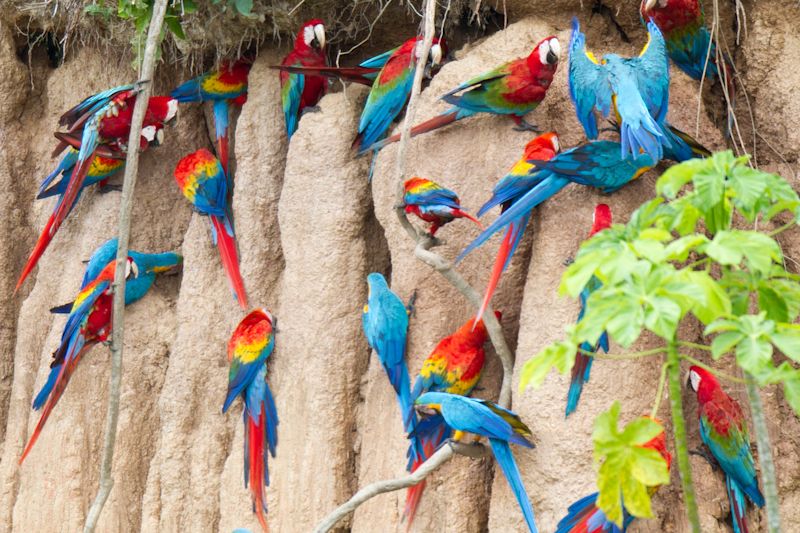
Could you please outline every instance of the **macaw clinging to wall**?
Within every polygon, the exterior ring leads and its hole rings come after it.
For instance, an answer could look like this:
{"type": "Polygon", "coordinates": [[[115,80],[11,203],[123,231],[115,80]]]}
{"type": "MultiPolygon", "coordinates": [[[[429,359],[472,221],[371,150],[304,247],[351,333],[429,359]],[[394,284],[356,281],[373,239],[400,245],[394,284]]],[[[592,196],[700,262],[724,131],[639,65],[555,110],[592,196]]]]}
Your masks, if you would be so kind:
{"type": "Polygon", "coordinates": [[[218,70],[210,71],[182,84],[172,91],[171,96],[182,103],[213,101],[213,107],[217,153],[227,176],[229,173],[229,103],[239,106],[243,105],[247,98],[248,78],[249,72],[252,66],[252,60],[243,58],[234,62],[223,63],[218,70]]]}
{"type": "Polygon", "coordinates": [[[669,68],[664,38],[656,25],[652,22],[647,25],[649,35],[647,43],[637,58],[623,58],[615,54],[605,54],[599,62],[592,53],[586,49],[585,35],[581,32],[578,20],[573,18],[569,62],[569,88],[576,112],[588,138],[594,140],[598,135],[597,121],[594,112],[596,108],[607,118],[612,110],[619,116],[622,157],[637,158],[641,152],[645,152],[657,163],[663,156],[663,146],[671,144],[664,131],[664,125],[668,109],[669,87],[669,68]]]}
{"type": "Polygon", "coordinates": [[[441,415],[449,426],[455,430],[453,440],[461,440],[466,433],[487,437],[493,452],[520,506],[530,533],[537,533],[532,507],[510,448],[509,443],[514,443],[531,449],[535,445],[527,438],[531,436],[531,431],[520,419],[518,415],[489,401],[440,392],[426,392],[414,401],[417,411],[424,415],[441,415]]]}
{"type": "MultiPolygon", "coordinates": [[[[494,187],[492,197],[478,210],[478,216],[482,215],[490,209],[498,205],[502,206],[503,212],[533,187],[539,180],[532,172],[535,167],[531,160],[549,160],[560,151],[559,139],[555,132],[548,132],[536,137],[527,144],[522,157],[494,187]]],[[[494,293],[502,273],[508,266],[513,255],[520,243],[531,215],[527,214],[510,223],[497,254],[481,306],[476,316],[476,321],[482,317],[494,293]]]]}
{"type": "Polygon", "coordinates": [[[606,193],[614,192],[631,181],[636,179],[656,164],[648,154],[643,153],[636,159],[622,158],[620,144],[612,141],[601,140],[587,143],[560,153],[548,161],[538,160],[529,161],[536,167],[531,172],[535,175],[536,184],[508,208],[462,251],[457,261],[487,241],[492,235],[514,222],[530,215],[532,209],[551,197],[571,182],[597,188],[606,193]]]}
{"type": "MultiPolygon", "coordinates": [[[[487,113],[510,116],[520,129],[536,130],[523,120],[524,116],[536,109],[546,95],[555,74],[561,54],[560,43],[556,37],[551,36],[540,41],[527,58],[519,58],[469,80],[445,94],[441,99],[453,106],[441,114],[413,127],[410,132],[412,136],[432,131],[477,113],[487,113]]],[[[396,134],[376,144],[373,148],[379,148],[399,140],[400,135],[396,134]]]]}
{"type": "MultiPolygon", "coordinates": [[[[589,380],[593,357],[578,351],[572,368],[570,384],[568,391],[565,415],[569,416],[576,408],[579,401],[583,385],[589,380]]],[[[598,204],[595,208],[592,226],[589,237],[611,226],[612,216],[609,206],[605,204],[598,204]]],[[[603,285],[593,275],[580,294],[580,310],[576,321],[581,322],[585,312],[587,300],[592,293],[603,285]]],[[[585,342],[581,344],[580,348],[585,351],[595,353],[601,348],[607,353],[609,348],[608,335],[604,332],[599,338],[597,343],[593,346],[585,342]]]]}
{"type": "Polygon", "coordinates": [[[255,309],[246,316],[235,329],[228,343],[228,357],[230,364],[228,389],[222,412],[225,413],[236,398],[241,396],[243,404],[244,438],[244,473],[245,487],[249,486],[254,510],[264,531],[269,532],[264,514],[267,510],[265,488],[269,485],[268,462],[268,453],[274,458],[276,453],[278,416],[275,404],[269,386],[266,381],[267,370],[266,361],[274,349],[274,333],[275,321],[272,315],[264,309],[255,309]]]}
{"type": "MultiPolygon", "coordinates": [[[[306,75],[282,70],[279,74],[280,80],[282,105],[284,113],[287,134],[290,139],[297,128],[302,113],[306,108],[314,108],[328,89],[328,81],[326,77],[318,75],[306,75]]],[[[325,53],[326,38],[324,24],[320,19],[313,19],[305,23],[301,28],[295,40],[294,47],[282,61],[281,66],[304,67],[326,67],[328,63],[325,53]]]]}
{"type": "Polygon", "coordinates": [[[404,183],[404,197],[405,212],[414,214],[422,220],[431,224],[429,232],[432,237],[439,228],[457,218],[466,218],[472,221],[480,227],[480,222],[470,214],[462,210],[458,196],[451,190],[447,189],[428,179],[413,176],[404,183]]]}
{"type": "MultiPolygon", "coordinates": [[[[623,507],[623,524],[621,528],[616,524],[607,519],[605,513],[595,505],[599,493],[594,493],[579,500],[569,506],[568,513],[557,525],[556,533],[624,533],[634,518],[623,507]]],[[[658,452],[666,462],[669,471],[671,463],[671,454],[667,451],[665,434],[662,429],[661,433],[646,443],[641,447],[653,449],[658,452]]],[[[654,494],[658,487],[649,488],[650,495],[654,494]]]]}
{"type": "Polygon", "coordinates": [[[746,512],[746,497],[759,507],[763,507],[765,502],[758,486],[754,461],[750,448],[749,433],[744,415],[738,402],[724,392],[715,376],[710,372],[698,366],[691,366],[689,373],[689,385],[697,394],[701,438],[708,447],[725,474],[727,491],[729,496],[734,533],[747,533],[746,512]]]}
{"type": "Polygon", "coordinates": [[[384,277],[378,273],[372,273],[367,276],[368,288],[368,301],[363,310],[362,323],[365,335],[369,345],[376,353],[397,396],[405,433],[413,433],[416,423],[416,418],[410,394],[410,379],[405,359],[407,335],[409,321],[407,308],[396,294],[390,290],[384,277]]]}
{"type": "MultiPolygon", "coordinates": [[[[427,392],[443,392],[468,396],[479,380],[484,366],[485,358],[484,345],[488,337],[484,322],[480,321],[476,324],[471,319],[451,335],[441,340],[426,359],[415,382],[411,395],[413,400],[427,392]]],[[[449,438],[452,431],[441,416],[437,415],[422,420],[417,424],[416,431],[408,437],[413,440],[407,455],[409,459],[407,470],[412,473],[427,459],[449,438]],[[416,450],[421,450],[423,455],[416,455],[416,450]]],[[[408,528],[413,521],[419,502],[425,487],[425,479],[407,490],[405,512],[408,528]]],[[[495,311],[498,321],[501,317],[500,312],[495,311]]]]}
{"type": "Polygon", "coordinates": [[[200,149],[178,161],[174,174],[177,183],[181,191],[199,213],[209,217],[211,223],[213,243],[218,247],[222,264],[231,285],[235,297],[242,309],[248,309],[248,301],[239,267],[238,254],[233,225],[230,215],[227,197],[227,180],[220,161],[206,149],[200,149]]]}
{"type": "MultiPolygon", "coordinates": [[[[415,37],[408,40],[396,49],[384,60],[385,54],[371,60],[377,62],[384,61],[380,71],[375,78],[360,119],[358,133],[352,146],[361,154],[375,147],[375,143],[384,137],[392,123],[404,108],[410,95],[413,83],[414,72],[423,47],[422,37],[415,37]]],[[[444,53],[444,43],[435,37],[428,56],[425,60],[433,69],[441,63],[444,53]]]]}

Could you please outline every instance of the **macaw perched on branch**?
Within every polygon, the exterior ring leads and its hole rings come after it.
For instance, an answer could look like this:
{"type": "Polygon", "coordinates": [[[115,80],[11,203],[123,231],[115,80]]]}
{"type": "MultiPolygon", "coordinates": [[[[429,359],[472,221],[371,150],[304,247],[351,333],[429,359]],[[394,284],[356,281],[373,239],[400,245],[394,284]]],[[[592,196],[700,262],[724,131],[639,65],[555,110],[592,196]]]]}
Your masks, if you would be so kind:
{"type": "Polygon", "coordinates": [[[482,228],[479,221],[468,213],[462,210],[458,196],[451,190],[447,189],[428,179],[413,176],[404,183],[405,192],[404,197],[405,212],[414,214],[422,220],[431,224],[429,231],[430,235],[434,236],[437,230],[444,225],[458,218],[467,218],[482,228]]]}
{"type": "MultiPolygon", "coordinates": [[[[439,342],[424,362],[412,390],[411,397],[415,399],[427,392],[443,392],[468,396],[479,380],[484,366],[485,358],[484,344],[489,336],[482,320],[476,325],[470,320],[453,333],[439,342]]],[[[414,433],[408,436],[412,441],[407,454],[409,458],[408,471],[413,472],[441,446],[450,436],[452,431],[440,415],[425,418],[419,422],[414,433]],[[422,456],[416,455],[416,450],[422,450],[422,456]]],[[[420,500],[425,487],[425,479],[416,485],[408,488],[404,516],[408,520],[407,527],[411,526],[420,500]]],[[[501,317],[500,312],[495,311],[498,321],[501,317]]]]}
{"type": "MultiPolygon", "coordinates": [[[[556,72],[561,52],[560,43],[556,37],[550,36],[539,42],[527,58],[519,58],[469,80],[448,92],[440,98],[453,106],[441,114],[413,127],[410,132],[412,136],[432,131],[478,113],[489,113],[499,115],[509,115],[521,130],[537,130],[534,126],[526,123],[522,117],[535,110],[544,98],[556,72]]],[[[400,135],[396,134],[373,146],[377,149],[399,140],[400,135]]]]}
{"type": "Polygon", "coordinates": [[[532,507],[510,448],[509,442],[533,449],[534,444],[527,438],[531,436],[531,431],[520,419],[518,415],[489,401],[440,392],[426,392],[416,399],[415,404],[417,411],[424,415],[434,416],[441,415],[449,426],[455,430],[453,439],[458,441],[462,439],[466,433],[487,437],[496,459],[504,473],[519,504],[530,532],[537,533],[532,507]]]}
{"type": "MultiPolygon", "coordinates": [[[[384,60],[386,53],[371,60],[375,65],[384,61],[380,71],[375,78],[360,119],[358,133],[352,146],[361,154],[376,147],[375,143],[384,137],[393,122],[405,107],[411,92],[414,74],[423,46],[423,37],[415,37],[408,40],[396,49],[384,60]]],[[[435,37],[426,63],[432,69],[440,64],[445,53],[444,42],[435,37]]]]}
{"type": "MultiPolygon", "coordinates": [[[[328,79],[322,75],[302,74],[281,69],[279,76],[280,80],[282,105],[284,113],[287,134],[290,139],[298,127],[299,120],[304,110],[315,107],[327,90],[328,86],[328,79]]],[[[285,67],[293,67],[314,68],[327,67],[328,63],[325,53],[326,36],[323,20],[313,19],[304,24],[297,35],[293,49],[283,60],[281,65],[285,67]]]]}
{"type": "MultiPolygon", "coordinates": [[[[560,151],[559,139],[555,132],[548,132],[536,137],[526,145],[523,156],[494,187],[492,197],[478,210],[478,217],[499,204],[504,212],[535,185],[539,181],[532,173],[535,168],[529,160],[549,160],[560,151]]],[[[530,218],[530,213],[510,223],[497,254],[481,306],[476,316],[476,322],[481,319],[495,291],[502,274],[508,266],[512,257],[520,243],[530,218]]]]}
{"type": "Polygon", "coordinates": [[[624,158],[620,150],[620,143],[603,140],[587,143],[560,153],[548,161],[540,160],[528,161],[536,167],[532,172],[535,178],[535,185],[511,205],[474,240],[459,254],[458,261],[484,243],[494,234],[514,222],[530,215],[534,208],[554,195],[571,182],[600,189],[604,193],[612,193],[640,176],[657,163],[647,154],[643,153],[636,159],[624,158]]]}
{"type": "Polygon", "coordinates": [[[244,473],[245,487],[250,487],[253,509],[264,531],[269,532],[265,515],[267,511],[265,492],[269,484],[268,453],[274,458],[276,453],[278,416],[274,400],[266,379],[267,370],[266,361],[274,349],[274,334],[276,321],[266,309],[255,309],[244,318],[235,329],[228,343],[228,357],[230,364],[228,389],[222,412],[225,413],[236,398],[241,397],[243,401],[244,443],[244,473]]]}
{"type": "MultiPolygon", "coordinates": [[[[594,357],[578,351],[571,373],[571,379],[568,391],[565,416],[569,416],[577,407],[584,384],[589,381],[591,367],[594,357]]],[[[593,216],[593,224],[589,236],[590,237],[601,231],[610,227],[612,222],[612,215],[609,206],[601,203],[596,206],[593,216]]],[[[580,294],[580,310],[578,315],[577,322],[581,321],[585,313],[587,301],[592,292],[601,287],[601,282],[593,275],[580,294]]],[[[580,347],[583,351],[595,353],[601,348],[607,353],[609,348],[608,335],[604,332],[594,346],[584,342],[580,347]]]]}
{"type": "Polygon", "coordinates": [[[200,149],[180,160],[174,172],[175,179],[181,191],[199,213],[210,218],[213,242],[218,247],[222,264],[231,285],[235,297],[242,309],[248,309],[248,301],[239,267],[238,254],[233,225],[230,215],[227,200],[227,180],[220,161],[206,149],[200,149]]]}
{"type": "MultiPolygon", "coordinates": [[[[396,294],[390,290],[384,277],[378,273],[372,273],[367,276],[368,288],[368,303],[363,307],[362,322],[365,335],[369,345],[376,353],[397,396],[405,432],[411,434],[414,430],[417,422],[410,393],[410,379],[405,359],[407,335],[409,321],[407,308],[396,294]]],[[[418,457],[419,449],[413,455],[418,457]]]]}
{"type": "Polygon", "coordinates": [[[231,63],[223,63],[218,70],[208,72],[184,83],[172,91],[171,96],[182,103],[213,101],[215,132],[218,156],[227,176],[229,169],[229,103],[239,106],[243,105],[247,98],[248,80],[249,72],[252,66],[252,60],[244,58],[231,63]]]}
{"type": "MultiPolygon", "coordinates": [[[[579,500],[569,506],[568,513],[557,525],[556,533],[624,533],[634,518],[623,507],[623,523],[622,528],[607,519],[605,513],[595,505],[599,493],[594,493],[579,500]]],[[[669,471],[671,463],[671,454],[667,451],[664,431],[646,443],[641,447],[652,449],[658,452],[666,462],[669,471]]],[[[657,491],[659,487],[650,487],[649,491],[651,496],[657,491]]]]}
{"type": "Polygon", "coordinates": [[[747,424],[740,406],[734,399],[724,392],[715,376],[707,370],[697,366],[691,366],[689,373],[689,385],[697,394],[701,438],[708,447],[725,474],[727,491],[729,496],[734,533],[747,533],[746,513],[747,507],[745,496],[759,507],[763,507],[765,502],[758,486],[754,461],[751,451],[747,424]]]}
{"type": "Polygon", "coordinates": [[[596,108],[607,118],[613,109],[618,116],[621,129],[621,152],[623,157],[635,158],[644,151],[657,163],[663,156],[663,146],[669,146],[670,142],[664,131],[669,99],[669,68],[664,38],[656,25],[652,22],[647,25],[649,35],[647,43],[637,58],[623,58],[615,54],[608,54],[598,61],[592,53],[586,49],[585,35],[581,32],[578,20],[573,18],[569,62],[569,88],[576,112],[588,138],[594,140],[598,135],[597,121],[594,112],[596,108]]]}
{"type": "MultiPolygon", "coordinates": [[[[33,402],[33,408],[37,410],[42,409],[42,414],[19,460],[20,465],[34,445],[52,411],[61,397],[82,357],[96,344],[107,341],[112,331],[112,308],[113,296],[112,285],[114,278],[116,262],[113,258],[106,264],[94,278],[83,286],[72,304],[62,336],[60,345],[55,352],[50,373],[45,383],[33,402]]],[[[149,280],[150,275],[172,269],[180,265],[182,259],[176,254],[141,254],[148,263],[139,265],[131,256],[126,259],[126,301],[135,301],[143,297],[152,284],[149,280]],[[144,275],[146,279],[140,282],[138,278],[144,275]]],[[[99,260],[105,251],[97,250],[92,257],[99,260]]]]}

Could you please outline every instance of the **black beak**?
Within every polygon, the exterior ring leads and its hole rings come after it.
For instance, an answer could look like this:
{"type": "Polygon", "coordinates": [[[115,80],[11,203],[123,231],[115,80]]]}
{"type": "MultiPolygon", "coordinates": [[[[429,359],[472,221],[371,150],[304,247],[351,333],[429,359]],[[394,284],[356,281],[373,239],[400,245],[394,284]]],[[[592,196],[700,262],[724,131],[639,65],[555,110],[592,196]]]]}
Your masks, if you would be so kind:
{"type": "Polygon", "coordinates": [[[425,417],[434,416],[438,414],[435,409],[430,408],[424,405],[416,405],[415,409],[417,413],[425,417]]]}
{"type": "Polygon", "coordinates": [[[547,63],[551,65],[556,64],[558,61],[558,57],[551,51],[549,51],[546,57],[547,63]]]}

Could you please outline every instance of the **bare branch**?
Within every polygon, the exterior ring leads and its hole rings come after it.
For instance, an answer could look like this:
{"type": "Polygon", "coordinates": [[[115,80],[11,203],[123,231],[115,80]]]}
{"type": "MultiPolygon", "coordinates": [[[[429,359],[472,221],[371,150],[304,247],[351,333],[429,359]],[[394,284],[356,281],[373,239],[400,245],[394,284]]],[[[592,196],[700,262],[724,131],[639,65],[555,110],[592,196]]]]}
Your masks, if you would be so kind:
{"type": "MultiPolygon", "coordinates": [[[[94,533],[100,515],[114,483],[111,473],[120,407],[122,364],[124,329],[125,283],[133,197],[138,171],[140,136],[151,89],[151,83],[145,83],[137,96],[132,116],[128,144],[129,149],[126,160],[118,226],[118,242],[115,271],[112,321],[113,329],[111,351],[111,373],[108,406],[98,492],[88,512],[83,533],[94,533]]],[[[148,33],[140,75],[140,80],[152,80],[155,66],[156,54],[167,5],[167,0],[155,0],[148,33]]]]}

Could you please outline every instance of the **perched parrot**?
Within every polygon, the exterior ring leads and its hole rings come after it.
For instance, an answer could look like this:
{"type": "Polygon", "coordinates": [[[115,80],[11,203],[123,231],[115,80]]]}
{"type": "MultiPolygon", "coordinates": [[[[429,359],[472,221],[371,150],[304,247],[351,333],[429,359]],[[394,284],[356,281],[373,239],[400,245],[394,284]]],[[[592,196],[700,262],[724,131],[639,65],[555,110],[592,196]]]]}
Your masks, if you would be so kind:
{"type": "Polygon", "coordinates": [[[669,68],[664,38],[656,25],[652,22],[647,25],[649,35],[647,43],[637,58],[623,58],[615,54],[608,54],[598,61],[592,53],[586,49],[585,35],[581,32],[578,20],[573,18],[569,62],[569,88],[576,112],[588,138],[594,140],[598,135],[597,120],[594,113],[596,108],[607,118],[612,110],[618,115],[621,128],[621,152],[623,157],[637,158],[641,152],[645,152],[656,162],[663,158],[663,147],[671,144],[664,130],[668,108],[669,86],[669,68]]]}
{"type": "MultiPolygon", "coordinates": [[[[440,341],[426,359],[415,382],[411,395],[413,400],[427,392],[443,392],[466,396],[470,394],[480,378],[484,366],[485,356],[484,345],[488,337],[483,321],[479,321],[476,326],[471,319],[459,328],[456,332],[440,341]]],[[[412,473],[450,437],[451,429],[439,414],[419,421],[415,433],[408,437],[413,440],[408,452],[409,462],[407,469],[412,473]],[[422,456],[416,455],[416,450],[422,450],[422,456]]],[[[425,479],[416,485],[409,488],[407,492],[405,514],[409,528],[413,521],[419,502],[425,487],[425,479]]],[[[497,318],[501,319],[501,314],[496,311],[497,318]]]]}
{"type": "MultiPolygon", "coordinates": [[[[376,147],[375,143],[384,137],[392,123],[404,108],[411,92],[416,64],[420,58],[423,42],[421,37],[415,37],[408,40],[399,47],[391,51],[390,55],[384,60],[385,54],[371,60],[377,63],[384,62],[379,73],[375,78],[362,113],[356,138],[352,146],[361,154],[376,147]]],[[[435,37],[426,63],[429,63],[432,69],[442,62],[444,43],[435,37]]]]}
{"type": "Polygon", "coordinates": [[[729,496],[734,533],[747,533],[748,529],[746,521],[746,495],[757,507],[763,507],[765,502],[758,486],[754,461],[751,451],[747,425],[741,407],[734,399],[724,392],[715,376],[706,370],[697,366],[691,366],[689,373],[689,384],[697,394],[701,438],[708,447],[725,474],[727,491],[729,496]]]}
{"type": "Polygon", "coordinates": [[[252,66],[252,59],[241,59],[231,63],[223,63],[218,70],[211,71],[182,84],[171,92],[171,96],[182,103],[213,101],[213,107],[216,139],[218,156],[227,176],[229,168],[229,104],[232,103],[239,106],[243,105],[247,98],[248,78],[249,72],[252,66]]]}
{"type": "Polygon", "coordinates": [[[429,232],[432,237],[439,228],[457,218],[466,218],[472,221],[480,227],[480,222],[470,214],[462,210],[459,199],[455,192],[445,188],[430,180],[418,177],[413,177],[404,182],[404,203],[406,213],[413,213],[422,220],[431,224],[429,232]]]}
{"type": "MultiPolygon", "coordinates": [[[[328,81],[325,76],[309,74],[305,75],[282,70],[279,74],[280,79],[282,107],[284,112],[287,134],[290,139],[298,127],[299,120],[304,110],[316,106],[328,88],[328,81]]],[[[306,67],[315,68],[328,66],[325,50],[326,38],[324,24],[320,19],[313,19],[305,23],[300,30],[295,41],[294,47],[283,60],[281,65],[287,67],[306,67]]]]}
{"type": "MultiPolygon", "coordinates": [[[[589,381],[593,357],[578,351],[571,373],[571,379],[567,397],[566,416],[570,415],[577,407],[584,383],[589,381]]],[[[592,226],[589,237],[609,227],[612,222],[612,215],[609,206],[601,203],[595,207],[592,226]]],[[[585,312],[587,300],[592,293],[603,285],[593,275],[580,294],[580,310],[576,321],[581,322],[585,312]]],[[[604,332],[599,338],[597,343],[593,346],[585,342],[580,347],[584,351],[595,353],[601,348],[607,353],[609,348],[608,335],[604,332]]]]}
{"type": "Polygon", "coordinates": [[[535,185],[508,208],[462,251],[457,261],[484,243],[495,233],[514,222],[530,215],[533,208],[544,202],[570,183],[574,183],[597,188],[606,193],[614,192],[629,182],[636,179],[656,164],[648,154],[644,153],[635,159],[624,158],[621,154],[619,142],[601,140],[587,143],[560,153],[548,161],[540,160],[530,160],[535,167],[532,172],[535,178],[535,185]]]}
{"type": "MultiPolygon", "coordinates": [[[[556,37],[550,36],[539,42],[528,57],[517,59],[469,80],[445,94],[441,99],[453,106],[449,110],[412,128],[410,132],[412,136],[432,131],[477,113],[487,113],[510,116],[521,130],[535,130],[534,126],[526,123],[522,117],[535,110],[544,98],[556,72],[561,51],[560,44],[556,37]]],[[[376,149],[399,140],[400,135],[396,134],[374,145],[376,149]]]]}
{"type": "MultiPolygon", "coordinates": [[[[384,277],[378,273],[371,273],[367,277],[369,291],[367,305],[363,307],[362,321],[364,332],[369,345],[376,353],[397,396],[405,432],[412,433],[416,425],[416,418],[410,393],[410,379],[405,359],[407,335],[409,321],[407,308],[396,294],[390,290],[384,277]]],[[[418,456],[418,451],[412,455],[418,456]]]]}
{"type": "Polygon", "coordinates": [[[267,511],[265,492],[269,485],[268,462],[268,452],[274,458],[276,453],[278,416],[274,400],[266,380],[267,369],[266,361],[274,349],[274,331],[275,321],[272,315],[264,309],[255,309],[244,318],[235,329],[228,343],[228,357],[230,364],[228,389],[222,412],[225,413],[237,397],[241,396],[243,404],[244,438],[244,473],[245,487],[249,486],[254,510],[264,531],[268,532],[267,522],[264,515],[267,511]]]}
{"type": "Polygon", "coordinates": [[[440,392],[426,392],[415,400],[416,410],[422,414],[432,416],[441,415],[448,426],[455,430],[453,440],[461,440],[466,433],[487,437],[496,459],[501,467],[520,506],[530,533],[537,533],[532,507],[510,448],[509,443],[514,443],[531,449],[535,445],[526,438],[531,436],[531,431],[520,419],[518,415],[489,401],[440,392]]]}
{"type": "MultiPolygon", "coordinates": [[[[623,524],[622,528],[607,519],[603,511],[596,507],[598,493],[594,493],[579,500],[569,506],[567,515],[559,522],[555,533],[624,533],[634,518],[623,507],[623,524]]],[[[659,452],[667,464],[668,471],[671,464],[671,456],[666,447],[666,438],[663,429],[660,434],[646,443],[642,447],[652,449],[659,452]]],[[[658,487],[649,488],[650,496],[655,493],[658,487]]]]}
{"type": "MultiPolygon", "coordinates": [[[[535,168],[529,160],[537,160],[548,161],[560,151],[559,139],[555,132],[548,132],[536,137],[526,145],[523,156],[494,187],[492,197],[478,211],[479,217],[495,206],[500,205],[504,211],[531,189],[538,181],[531,173],[535,168]]],[[[500,278],[509,263],[521,241],[531,215],[527,214],[510,223],[500,247],[494,264],[481,306],[476,316],[476,322],[481,319],[495,291],[500,278]]]]}
{"type": "Polygon", "coordinates": [[[200,149],[180,160],[174,172],[175,179],[183,194],[200,214],[209,216],[211,224],[213,242],[218,246],[223,267],[231,284],[235,298],[243,310],[249,308],[243,280],[240,273],[237,248],[232,221],[227,203],[227,180],[220,161],[207,149],[200,149]]]}

